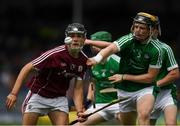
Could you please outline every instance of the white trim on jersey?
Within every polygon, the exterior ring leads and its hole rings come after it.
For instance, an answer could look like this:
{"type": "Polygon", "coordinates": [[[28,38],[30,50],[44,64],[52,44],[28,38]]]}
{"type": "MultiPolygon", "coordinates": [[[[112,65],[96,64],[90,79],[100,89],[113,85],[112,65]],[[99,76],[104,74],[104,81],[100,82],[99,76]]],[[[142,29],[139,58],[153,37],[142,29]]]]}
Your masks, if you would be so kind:
{"type": "Polygon", "coordinates": [[[81,52],[87,59],[88,57],[82,50],[81,52]]]}
{"type": "Polygon", "coordinates": [[[176,68],[178,68],[178,65],[177,64],[173,66],[167,68],[168,71],[170,71],[176,68]]]}
{"type": "Polygon", "coordinates": [[[60,52],[64,50],[65,50],[65,45],[61,46],[59,46],[55,48],[48,51],[47,51],[40,56],[35,59],[32,61],[30,62],[34,65],[32,66],[35,66],[43,61],[50,56],[55,53],[60,52]]]}

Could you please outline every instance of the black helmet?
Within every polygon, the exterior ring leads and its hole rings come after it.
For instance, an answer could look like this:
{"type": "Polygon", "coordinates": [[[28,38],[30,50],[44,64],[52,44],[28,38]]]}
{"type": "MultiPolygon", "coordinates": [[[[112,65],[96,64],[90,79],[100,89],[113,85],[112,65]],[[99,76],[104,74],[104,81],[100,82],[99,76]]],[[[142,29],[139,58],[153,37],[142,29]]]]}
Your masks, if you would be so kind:
{"type": "Polygon", "coordinates": [[[73,24],[69,24],[66,29],[65,31],[65,35],[68,36],[70,36],[68,35],[72,33],[76,33],[83,34],[86,38],[86,33],[87,33],[85,28],[84,25],[83,25],[79,23],[71,23],[73,24]]]}
{"type": "Polygon", "coordinates": [[[149,25],[147,26],[152,26],[152,27],[156,25],[158,23],[156,17],[156,16],[143,12],[139,12],[136,16],[135,15],[134,22],[137,22],[141,23],[149,25]]]}
{"type": "Polygon", "coordinates": [[[158,31],[159,36],[161,36],[161,30],[160,21],[158,16],[155,16],[156,20],[156,21],[155,27],[158,31]]]}

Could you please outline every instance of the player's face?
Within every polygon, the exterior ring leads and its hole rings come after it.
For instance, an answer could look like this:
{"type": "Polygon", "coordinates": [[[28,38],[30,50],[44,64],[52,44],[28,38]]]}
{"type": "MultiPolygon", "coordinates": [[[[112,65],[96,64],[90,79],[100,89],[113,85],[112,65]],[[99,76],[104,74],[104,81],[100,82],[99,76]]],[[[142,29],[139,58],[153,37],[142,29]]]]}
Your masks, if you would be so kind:
{"type": "Polygon", "coordinates": [[[82,48],[84,44],[85,39],[86,39],[83,34],[73,33],[68,36],[72,38],[72,43],[70,44],[70,48],[73,49],[77,49],[78,50],[82,48]]]}
{"type": "Polygon", "coordinates": [[[144,41],[148,38],[150,34],[150,30],[148,26],[146,24],[136,23],[135,21],[133,28],[133,33],[136,39],[140,41],[144,41]]]}
{"type": "Polygon", "coordinates": [[[158,38],[159,32],[159,30],[157,28],[153,28],[152,30],[153,34],[153,37],[154,39],[158,38]]]}

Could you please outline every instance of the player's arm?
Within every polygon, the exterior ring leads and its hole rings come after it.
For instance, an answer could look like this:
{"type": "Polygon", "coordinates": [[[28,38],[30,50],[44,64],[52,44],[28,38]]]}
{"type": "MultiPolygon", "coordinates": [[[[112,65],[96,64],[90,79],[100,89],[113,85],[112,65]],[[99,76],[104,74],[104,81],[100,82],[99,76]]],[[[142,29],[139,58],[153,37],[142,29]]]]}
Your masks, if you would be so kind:
{"type": "Polygon", "coordinates": [[[164,46],[167,48],[164,48],[166,53],[164,54],[166,54],[165,61],[167,68],[168,74],[163,78],[157,81],[157,86],[162,87],[160,86],[164,86],[170,84],[180,77],[179,68],[174,55],[173,51],[170,46],[166,45],[164,46]],[[175,69],[172,69],[173,68],[175,69]]]}
{"type": "Polygon", "coordinates": [[[84,96],[83,91],[83,80],[81,79],[77,79],[76,82],[74,90],[74,93],[73,98],[74,102],[77,112],[83,112],[83,107],[84,109],[83,104],[83,94],[84,96]]]}
{"type": "Polygon", "coordinates": [[[86,46],[87,45],[95,46],[100,48],[104,48],[110,45],[111,43],[110,42],[102,41],[97,41],[96,39],[96,41],[88,39],[86,39],[85,42],[86,46]]]}
{"type": "Polygon", "coordinates": [[[125,74],[124,73],[123,80],[125,80],[141,83],[152,83],[155,79],[159,72],[159,69],[155,68],[149,68],[147,73],[146,74],[136,75],[125,74]]]}
{"type": "Polygon", "coordinates": [[[101,62],[104,58],[105,59],[110,55],[118,52],[119,50],[117,46],[115,45],[117,44],[111,43],[110,45],[103,49],[94,57],[88,59],[87,64],[88,65],[94,65],[101,62]]]}
{"type": "Polygon", "coordinates": [[[86,116],[85,118],[84,115],[87,115],[82,112],[84,112],[83,97],[84,93],[83,92],[83,80],[81,79],[82,80],[77,79],[76,82],[74,90],[74,93],[73,98],[77,113],[78,119],[79,122],[83,122],[87,120],[86,116]]]}
{"type": "Polygon", "coordinates": [[[165,77],[158,81],[157,82],[157,86],[161,87],[167,85],[172,82],[173,82],[179,78],[180,78],[180,75],[179,70],[180,69],[176,68],[170,71],[169,72],[165,77]]]}
{"type": "Polygon", "coordinates": [[[113,81],[111,82],[114,83],[124,81],[124,80],[131,81],[139,83],[152,83],[155,79],[159,72],[159,69],[155,68],[149,68],[147,73],[138,75],[124,74],[116,74],[110,77],[109,76],[109,80],[113,81]]]}
{"type": "Polygon", "coordinates": [[[27,64],[21,69],[21,70],[16,80],[13,88],[11,92],[7,97],[6,101],[6,105],[7,109],[11,109],[14,105],[17,99],[17,96],[20,90],[20,88],[21,88],[24,81],[30,72],[33,68],[33,66],[31,62],[27,64]]]}

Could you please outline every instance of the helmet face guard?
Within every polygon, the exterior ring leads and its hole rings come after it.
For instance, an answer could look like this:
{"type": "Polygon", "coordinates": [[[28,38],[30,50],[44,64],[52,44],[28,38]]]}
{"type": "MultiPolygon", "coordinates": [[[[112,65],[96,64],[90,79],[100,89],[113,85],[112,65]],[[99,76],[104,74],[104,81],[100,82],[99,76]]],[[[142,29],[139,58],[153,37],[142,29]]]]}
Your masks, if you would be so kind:
{"type": "Polygon", "coordinates": [[[78,34],[82,35],[82,37],[86,38],[86,33],[87,33],[85,28],[83,27],[85,26],[79,23],[71,23],[73,24],[69,24],[66,29],[65,31],[65,35],[66,37],[64,41],[66,45],[67,43],[68,47],[68,48],[71,53],[74,54],[82,50],[83,46],[84,45],[80,45],[79,47],[72,47],[71,42],[72,44],[73,40],[71,37],[71,34],[78,34]]]}
{"type": "Polygon", "coordinates": [[[79,23],[71,23],[73,24],[69,24],[66,29],[65,32],[66,37],[70,35],[69,34],[75,33],[79,34],[83,34],[84,37],[86,37],[86,33],[87,33],[86,29],[83,27],[85,26],[79,23]]]}

